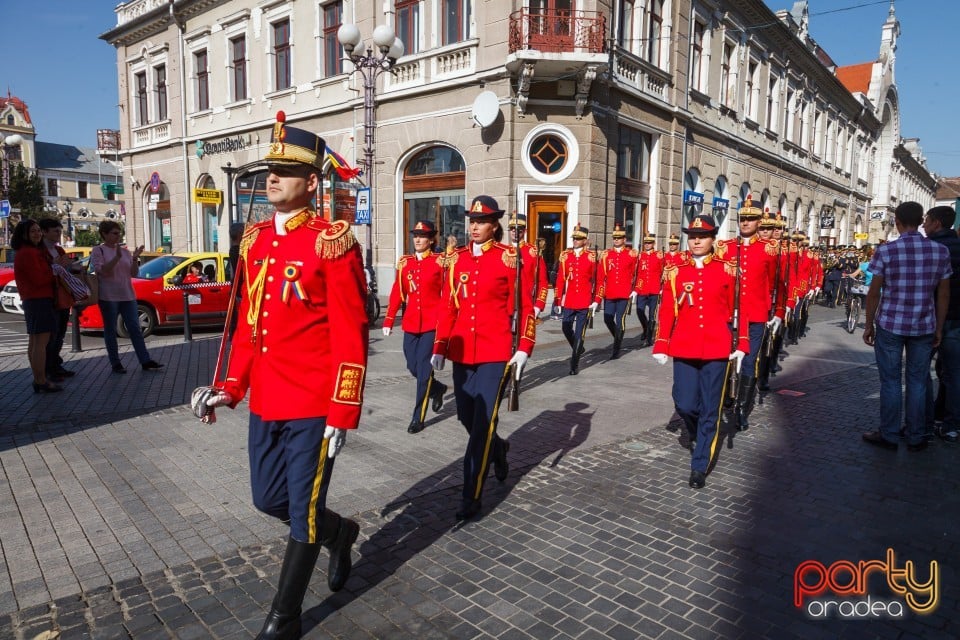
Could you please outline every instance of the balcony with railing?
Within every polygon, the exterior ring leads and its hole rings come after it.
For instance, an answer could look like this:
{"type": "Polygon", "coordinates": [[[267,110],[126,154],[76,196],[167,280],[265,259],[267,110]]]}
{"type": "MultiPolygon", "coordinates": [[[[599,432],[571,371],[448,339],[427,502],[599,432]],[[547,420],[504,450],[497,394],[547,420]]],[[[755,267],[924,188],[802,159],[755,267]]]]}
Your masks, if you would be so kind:
{"type": "Polygon", "coordinates": [[[511,13],[509,23],[507,69],[518,78],[518,110],[524,114],[532,82],[552,81],[562,78],[575,80],[574,98],[577,118],[582,116],[593,80],[608,67],[606,43],[606,18],[603,13],[594,11],[558,10],[549,9],[535,10],[525,9],[511,13]]]}

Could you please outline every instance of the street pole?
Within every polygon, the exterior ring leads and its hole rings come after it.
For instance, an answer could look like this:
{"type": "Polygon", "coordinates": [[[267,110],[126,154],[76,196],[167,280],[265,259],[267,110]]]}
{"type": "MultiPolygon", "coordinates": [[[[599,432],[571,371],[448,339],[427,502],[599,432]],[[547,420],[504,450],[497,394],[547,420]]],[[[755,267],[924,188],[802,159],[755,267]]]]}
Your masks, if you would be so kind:
{"type": "Polygon", "coordinates": [[[361,44],[361,37],[359,29],[355,24],[345,23],[338,29],[337,37],[349,59],[354,65],[356,72],[360,74],[363,82],[364,133],[363,165],[367,176],[367,185],[370,190],[370,223],[367,230],[367,241],[365,265],[372,272],[373,250],[373,224],[376,217],[376,182],[374,165],[376,117],[376,82],[379,75],[392,69],[399,57],[403,55],[404,47],[403,43],[395,34],[392,28],[386,25],[380,25],[374,29],[372,40],[380,55],[375,55],[373,47],[366,44],[365,54],[355,52],[361,44]]]}
{"type": "Polygon", "coordinates": [[[237,168],[232,167],[231,163],[227,162],[226,166],[220,168],[227,177],[226,193],[227,195],[227,210],[229,223],[232,224],[239,221],[240,216],[235,214],[233,201],[234,177],[238,170],[237,168]]]}
{"type": "MultiPolygon", "coordinates": [[[[19,146],[23,141],[22,135],[17,134],[13,134],[3,138],[0,142],[1,149],[0,150],[0,161],[2,161],[2,176],[3,200],[9,200],[9,165],[8,148],[14,146],[19,146]]],[[[9,244],[9,218],[3,218],[3,227],[4,245],[9,244]]]]}

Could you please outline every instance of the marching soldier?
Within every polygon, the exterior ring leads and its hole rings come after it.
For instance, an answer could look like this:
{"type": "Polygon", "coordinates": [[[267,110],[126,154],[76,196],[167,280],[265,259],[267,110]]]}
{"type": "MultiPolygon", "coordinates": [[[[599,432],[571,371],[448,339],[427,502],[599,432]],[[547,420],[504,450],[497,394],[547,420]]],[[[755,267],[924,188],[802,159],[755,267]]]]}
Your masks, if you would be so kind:
{"type": "Polygon", "coordinates": [[[520,248],[522,261],[522,268],[525,273],[525,280],[532,284],[532,289],[529,295],[533,303],[535,317],[539,317],[545,309],[549,286],[546,264],[538,248],[524,239],[526,230],[526,217],[514,212],[508,223],[510,231],[512,245],[520,248]]]}
{"type": "Polygon", "coordinates": [[[774,284],[771,323],[765,334],[763,348],[758,356],[757,391],[769,391],[769,377],[779,370],[778,360],[785,330],[784,326],[786,315],[786,300],[788,289],[787,281],[788,269],[787,258],[789,254],[789,243],[782,240],[783,230],[785,225],[779,212],[772,216],[765,212],[758,233],[762,239],[771,241],[776,248],[777,254],[774,284]]]}
{"type": "Polygon", "coordinates": [[[663,259],[664,267],[671,264],[677,266],[686,263],[690,255],[689,251],[683,251],[679,250],[679,246],[680,242],[679,237],[675,234],[670,234],[668,244],[668,251],[663,254],[663,259]]]}
{"type": "Polygon", "coordinates": [[[326,583],[332,592],[342,589],[351,571],[351,547],[359,535],[359,524],[324,507],[335,457],[344,444],[347,430],[356,428],[360,419],[367,357],[366,283],[359,244],[345,221],[328,222],[309,206],[320,187],[325,151],[325,141],[311,132],[286,126],[283,112],[278,113],[268,154],[267,197],[276,210],[271,219],[251,225],[241,237],[239,269],[243,282],[238,321],[225,380],[195,390],[191,403],[196,414],[210,423],[215,406],[237,406],[249,390],[249,421],[248,444],[254,505],[261,511],[289,523],[290,532],[276,595],[258,639],[300,638],[302,601],[322,545],[331,551],[326,583]]]}
{"type": "Polygon", "coordinates": [[[572,233],[573,247],[566,249],[560,254],[558,275],[556,282],[556,296],[562,316],[562,331],[572,349],[570,375],[577,375],[579,370],[579,359],[585,350],[584,339],[587,326],[588,315],[598,307],[598,303],[594,301],[594,286],[596,279],[596,253],[587,248],[588,228],[577,225],[572,233]]]}
{"type": "Polygon", "coordinates": [[[442,369],[447,358],[453,362],[453,379],[458,418],[467,430],[468,439],[464,460],[464,481],[461,505],[456,514],[456,520],[466,520],[480,514],[483,486],[492,460],[496,479],[503,483],[509,472],[507,456],[510,443],[496,435],[500,402],[512,367],[514,378],[518,380],[535,343],[536,325],[530,296],[522,294],[531,290],[521,269],[517,268],[517,249],[499,242],[503,233],[499,222],[503,212],[494,198],[482,194],[474,199],[468,212],[470,240],[466,246],[455,250],[450,258],[446,304],[439,318],[431,363],[436,370],[442,369]]]}
{"type": "MultiPolygon", "coordinates": [[[[635,284],[637,294],[637,314],[643,329],[640,346],[643,347],[652,345],[656,318],[657,306],[660,296],[665,259],[664,252],[655,249],[655,236],[647,234],[642,241],[642,249],[637,260],[639,265],[637,280],[635,284]]],[[[677,251],[675,261],[682,255],[677,251]]]]}
{"type": "Polygon", "coordinates": [[[744,360],[734,407],[734,418],[737,429],[744,430],[749,428],[748,418],[752,410],[756,392],[758,355],[761,351],[765,330],[778,328],[783,316],[782,307],[771,317],[770,311],[774,286],[778,251],[774,242],[761,239],[758,233],[762,212],[748,197],[738,211],[739,229],[739,238],[719,241],[716,248],[717,257],[729,261],[736,261],[739,275],[740,324],[747,326],[750,343],[748,354],[744,360]]]}
{"type": "Polygon", "coordinates": [[[712,251],[718,228],[712,215],[699,215],[682,231],[688,234],[689,258],[685,264],[666,267],[653,356],[658,363],[665,364],[669,356],[673,358],[673,397],[678,415],[682,418],[690,438],[692,455],[689,485],[698,489],[704,487],[706,477],[716,463],[722,440],[719,427],[725,382],[730,367],[739,367],[750,346],[744,323],[740,323],[738,334],[734,339],[729,322],[734,313],[735,279],[735,266],[720,259],[712,251]]]}
{"type": "Polygon", "coordinates": [[[438,317],[443,304],[442,292],[444,281],[444,256],[434,252],[437,231],[433,221],[418,221],[411,231],[413,238],[414,253],[402,256],[396,266],[396,277],[390,295],[382,331],[385,337],[391,335],[397,313],[402,303],[404,307],[402,326],[404,334],[403,349],[408,371],[417,379],[416,394],[412,419],[407,429],[408,433],[414,434],[423,430],[428,401],[432,401],[433,412],[440,412],[447,386],[435,379],[430,362],[438,317]]]}
{"type": "Polygon", "coordinates": [[[599,260],[599,274],[597,278],[598,286],[594,302],[599,303],[602,299],[604,306],[604,322],[614,339],[611,359],[619,359],[625,327],[626,313],[629,301],[636,298],[637,293],[633,290],[637,272],[638,252],[626,247],[626,232],[620,223],[616,223],[612,234],[613,248],[601,252],[599,260]]]}

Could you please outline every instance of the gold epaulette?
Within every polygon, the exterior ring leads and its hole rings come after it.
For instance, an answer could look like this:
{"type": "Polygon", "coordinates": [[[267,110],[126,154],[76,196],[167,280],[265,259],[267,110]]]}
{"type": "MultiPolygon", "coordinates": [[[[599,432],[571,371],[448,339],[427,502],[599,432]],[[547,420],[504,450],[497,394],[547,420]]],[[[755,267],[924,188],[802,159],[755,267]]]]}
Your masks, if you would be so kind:
{"type": "Polygon", "coordinates": [[[587,250],[588,257],[588,261],[592,262],[596,262],[597,260],[597,252],[592,250],[587,250]]]}
{"type": "Polygon", "coordinates": [[[411,257],[410,255],[404,255],[402,256],[401,256],[397,263],[396,268],[397,271],[400,271],[401,269],[411,257]]]}
{"type": "Polygon", "coordinates": [[[715,244],[714,250],[715,254],[718,259],[722,259],[728,253],[729,243],[733,241],[729,240],[721,240],[715,244]]]}
{"type": "Polygon", "coordinates": [[[563,251],[562,251],[559,257],[559,263],[564,264],[570,255],[572,251],[573,250],[567,249],[563,251]]]}
{"type": "Polygon", "coordinates": [[[254,224],[250,226],[246,227],[240,241],[239,251],[245,262],[250,248],[255,242],[261,230],[269,227],[273,222],[269,220],[265,220],[254,224]]]}
{"type": "Polygon", "coordinates": [[[663,251],[664,250],[660,250],[656,251],[657,258],[663,259],[665,255],[663,251]]]}
{"type": "Polygon", "coordinates": [[[502,259],[504,264],[511,269],[516,269],[517,265],[517,251],[515,247],[499,243],[496,243],[496,246],[502,250],[502,259]]]}
{"type": "Polygon", "coordinates": [[[767,255],[775,256],[779,254],[779,249],[778,245],[776,241],[771,239],[761,239],[765,246],[765,251],[767,255]]]}
{"type": "Polygon", "coordinates": [[[436,261],[438,265],[441,269],[445,267],[446,263],[446,258],[445,254],[440,253],[436,253],[436,261]]]}
{"type": "Polygon", "coordinates": [[[442,259],[441,266],[445,268],[452,268],[458,260],[460,254],[467,250],[466,247],[460,247],[452,250],[453,251],[448,250],[446,253],[442,254],[441,261],[442,259]]]}
{"type": "Polygon", "coordinates": [[[605,259],[608,254],[609,254],[610,250],[606,249],[599,251],[599,255],[598,257],[600,261],[606,260],[605,259]]]}
{"type": "Polygon", "coordinates": [[[631,249],[629,255],[633,258],[635,258],[639,256],[639,252],[635,249],[631,249]]]}
{"type": "Polygon", "coordinates": [[[718,260],[724,267],[725,272],[729,275],[733,277],[737,277],[737,260],[735,259],[726,260],[717,258],[718,260]]]}
{"type": "Polygon", "coordinates": [[[319,231],[315,246],[317,254],[321,259],[336,259],[346,254],[357,242],[355,237],[346,221],[340,220],[329,222],[321,218],[314,218],[306,225],[311,229],[319,231]]]}

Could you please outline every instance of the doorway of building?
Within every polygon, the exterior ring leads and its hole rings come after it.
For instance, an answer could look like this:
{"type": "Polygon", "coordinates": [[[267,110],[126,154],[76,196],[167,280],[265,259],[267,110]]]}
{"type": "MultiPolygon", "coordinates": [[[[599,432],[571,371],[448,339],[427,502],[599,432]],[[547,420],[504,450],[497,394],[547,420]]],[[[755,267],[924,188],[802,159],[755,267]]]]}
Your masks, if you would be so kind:
{"type": "Polygon", "coordinates": [[[567,235],[566,224],[567,196],[538,196],[531,197],[528,201],[528,224],[527,228],[528,242],[537,245],[545,260],[550,286],[554,286],[557,272],[559,256],[564,248],[567,235]]]}

